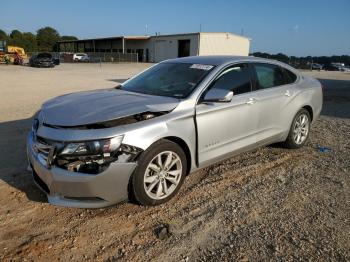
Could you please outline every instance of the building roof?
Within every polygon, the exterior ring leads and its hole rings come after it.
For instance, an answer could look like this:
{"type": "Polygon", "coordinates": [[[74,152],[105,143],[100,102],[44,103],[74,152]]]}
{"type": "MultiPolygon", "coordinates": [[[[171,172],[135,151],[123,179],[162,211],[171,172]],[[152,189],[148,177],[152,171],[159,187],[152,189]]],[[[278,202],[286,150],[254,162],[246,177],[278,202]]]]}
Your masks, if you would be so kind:
{"type": "Polygon", "coordinates": [[[181,36],[187,35],[204,34],[227,34],[234,35],[238,37],[246,38],[246,39],[250,40],[250,38],[243,36],[227,32],[194,32],[190,33],[184,33],[170,34],[166,34],[162,35],[162,34],[151,36],[118,36],[99,38],[80,39],[78,40],[61,40],[57,42],[60,43],[64,43],[83,42],[90,41],[109,40],[123,39],[130,40],[147,40],[151,38],[152,37],[162,37],[181,36]]]}
{"type": "Polygon", "coordinates": [[[168,34],[161,35],[163,34],[161,34],[153,36],[151,37],[164,37],[181,36],[191,35],[202,34],[226,34],[233,35],[237,37],[241,37],[246,39],[251,40],[251,38],[244,36],[228,32],[193,32],[191,33],[184,33],[168,34]]]}
{"type": "Polygon", "coordinates": [[[64,43],[81,42],[92,41],[105,40],[109,40],[124,39],[122,38],[129,40],[147,40],[152,37],[150,36],[116,36],[112,37],[96,38],[85,39],[73,40],[61,40],[56,42],[60,43],[64,43]]]}
{"type": "Polygon", "coordinates": [[[150,36],[124,36],[125,39],[131,40],[135,39],[136,40],[146,40],[152,37],[150,36]]]}

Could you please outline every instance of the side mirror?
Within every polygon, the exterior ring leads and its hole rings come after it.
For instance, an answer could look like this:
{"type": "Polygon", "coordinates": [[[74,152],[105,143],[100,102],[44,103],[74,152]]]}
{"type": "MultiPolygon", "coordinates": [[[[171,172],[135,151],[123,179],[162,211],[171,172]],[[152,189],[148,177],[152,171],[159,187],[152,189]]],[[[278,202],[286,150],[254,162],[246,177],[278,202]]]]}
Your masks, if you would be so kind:
{"type": "Polygon", "coordinates": [[[212,88],[214,89],[210,89],[206,94],[203,100],[203,102],[229,102],[231,101],[233,96],[233,92],[231,91],[220,89],[212,88]]]}

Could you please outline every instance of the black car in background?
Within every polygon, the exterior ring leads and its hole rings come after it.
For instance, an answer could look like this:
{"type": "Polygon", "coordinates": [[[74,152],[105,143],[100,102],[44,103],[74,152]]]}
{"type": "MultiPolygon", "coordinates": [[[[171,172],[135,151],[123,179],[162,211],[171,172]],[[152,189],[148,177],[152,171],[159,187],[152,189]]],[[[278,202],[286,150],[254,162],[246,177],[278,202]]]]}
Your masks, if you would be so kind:
{"type": "Polygon", "coordinates": [[[54,57],[51,53],[39,53],[37,54],[32,56],[29,61],[29,65],[32,67],[54,67],[55,65],[59,65],[60,63],[59,59],[54,57]]]}
{"type": "Polygon", "coordinates": [[[323,65],[316,63],[312,63],[312,70],[319,70],[319,71],[323,69],[323,65]]]}

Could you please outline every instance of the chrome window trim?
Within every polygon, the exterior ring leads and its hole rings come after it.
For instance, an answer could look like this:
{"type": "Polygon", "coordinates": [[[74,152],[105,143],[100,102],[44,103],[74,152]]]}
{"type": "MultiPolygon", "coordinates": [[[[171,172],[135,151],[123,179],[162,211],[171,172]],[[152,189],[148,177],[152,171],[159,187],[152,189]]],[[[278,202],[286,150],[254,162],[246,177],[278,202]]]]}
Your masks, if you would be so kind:
{"type": "MultiPolygon", "coordinates": [[[[208,83],[203,87],[196,99],[196,103],[195,104],[196,106],[200,104],[199,101],[201,97],[203,94],[217,78],[223,72],[228,68],[235,65],[240,64],[248,64],[248,61],[243,61],[236,61],[232,63],[227,64],[221,68],[218,69],[218,73],[217,71],[214,76],[212,76],[208,83]]],[[[246,92],[248,93],[237,94],[239,95],[234,95],[234,97],[239,97],[237,96],[248,94],[249,92],[246,92]]],[[[253,84],[251,80],[251,85],[253,84]]],[[[252,91],[250,92],[250,93],[254,92],[252,91]]],[[[210,75],[206,76],[209,77],[209,76],[210,75]]],[[[251,87],[253,87],[252,85],[251,87]]]]}

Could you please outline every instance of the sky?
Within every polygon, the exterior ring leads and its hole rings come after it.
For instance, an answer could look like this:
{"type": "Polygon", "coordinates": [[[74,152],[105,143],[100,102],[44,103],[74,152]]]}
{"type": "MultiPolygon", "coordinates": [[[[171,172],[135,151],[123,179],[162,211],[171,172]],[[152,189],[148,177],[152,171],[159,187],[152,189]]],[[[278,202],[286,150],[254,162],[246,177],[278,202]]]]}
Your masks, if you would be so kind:
{"type": "Polygon", "coordinates": [[[289,56],[350,55],[350,0],[288,0],[239,0],[203,0],[199,1],[189,0],[150,0],[146,1],[136,0],[119,1],[105,0],[96,1],[80,0],[65,0],[55,1],[45,0],[17,1],[0,0],[0,28],[8,33],[15,29],[35,33],[40,27],[51,26],[58,30],[61,35],[74,35],[81,39],[85,38],[104,37],[123,35],[154,35],[156,31],[165,34],[195,32],[229,32],[237,34],[243,34],[251,39],[251,52],[285,53],[289,56]]]}

